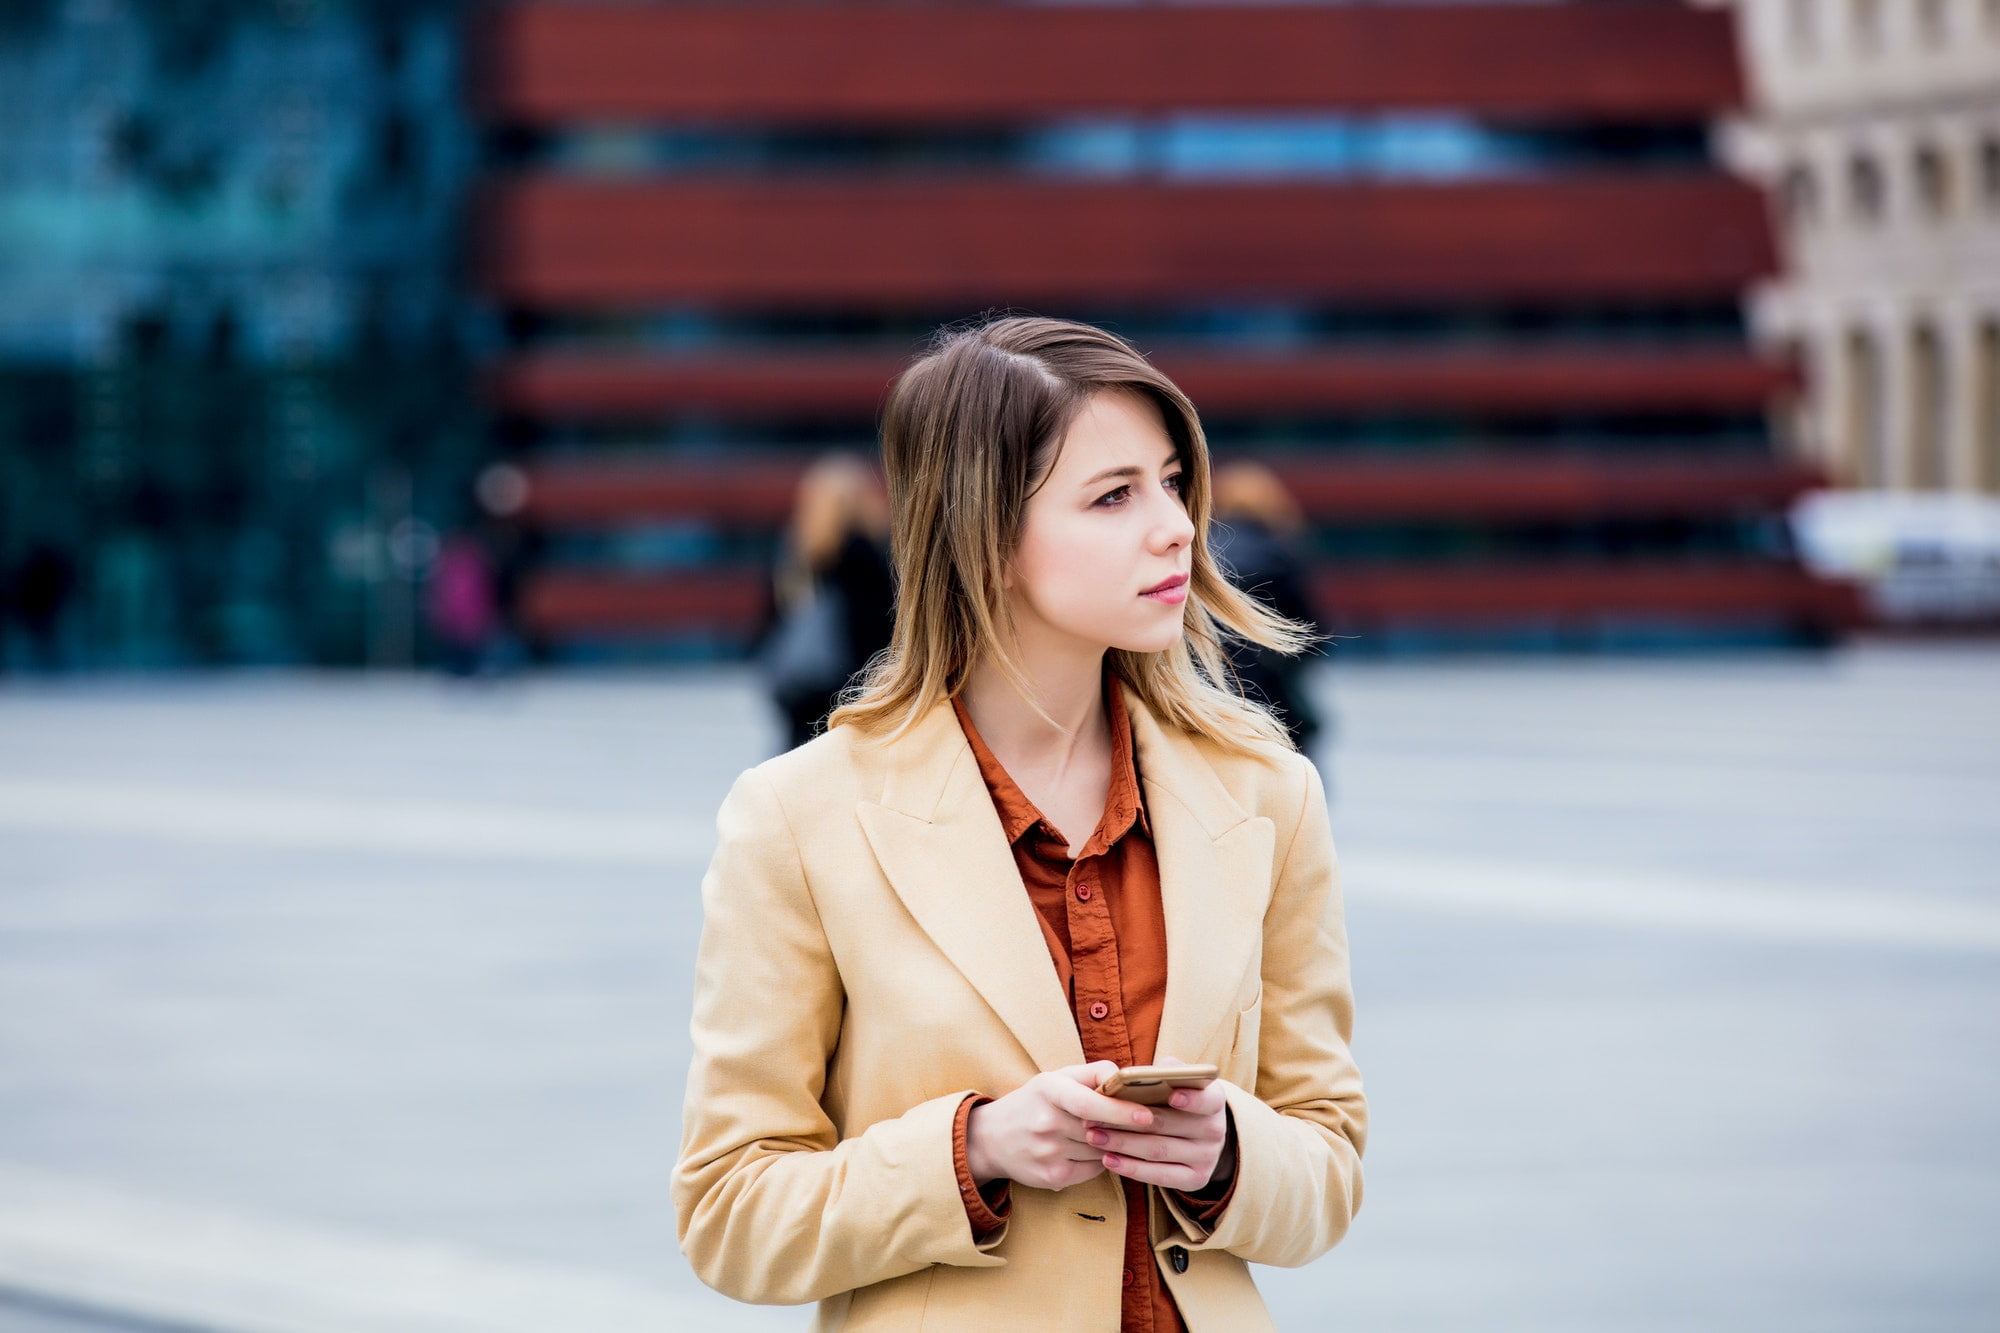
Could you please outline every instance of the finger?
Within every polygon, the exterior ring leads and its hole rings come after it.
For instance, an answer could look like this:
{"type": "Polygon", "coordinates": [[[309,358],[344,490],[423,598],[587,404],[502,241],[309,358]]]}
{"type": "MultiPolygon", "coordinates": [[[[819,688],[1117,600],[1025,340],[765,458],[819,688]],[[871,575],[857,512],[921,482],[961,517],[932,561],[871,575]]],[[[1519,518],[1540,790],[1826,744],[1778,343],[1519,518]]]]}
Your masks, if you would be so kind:
{"type": "Polygon", "coordinates": [[[1031,1153],[1039,1153],[1046,1162],[1063,1158],[1079,1161],[1096,1159],[1102,1153],[1088,1142],[1083,1124],[1059,1114],[1051,1118],[1059,1122],[1056,1126],[1035,1130],[1031,1153]]]}
{"type": "MultiPolygon", "coordinates": [[[[1222,1079],[1213,1079],[1205,1087],[1197,1089],[1176,1089],[1167,1104],[1171,1106],[1195,1111],[1204,1114],[1221,1107],[1224,1101],[1222,1094],[1222,1079]]],[[[1183,1065],[1191,1063],[1169,1054],[1156,1054],[1155,1063],[1165,1066],[1183,1065]]]]}
{"type": "Polygon", "coordinates": [[[1082,1065],[1066,1067],[1053,1072],[1094,1090],[1102,1085],[1103,1081],[1119,1068],[1115,1061],[1102,1060],[1082,1065]]]}
{"type": "Polygon", "coordinates": [[[1151,1107],[1106,1097],[1081,1085],[1063,1082],[1053,1084],[1050,1089],[1051,1100],[1063,1110],[1081,1120],[1121,1126],[1149,1126],[1155,1116],[1151,1107]]]}
{"type": "MultiPolygon", "coordinates": [[[[1227,1122],[1220,1110],[1211,1114],[1203,1114],[1166,1107],[1154,1107],[1152,1125],[1145,1127],[1145,1133],[1196,1140],[1218,1140],[1227,1134],[1227,1122]]],[[[1115,1126],[1122,1129],[1126,1126],[1115,1126]]]]}
{"type": "Polygon", "coordinates": [[[1197,1115],[1206,1116],[1220,1113],[1227,1104],[1225,1088],[1221,1080],[1215,1080],[1202,1088],[1177,1089],[1171,1094],[1169,1106],[1197,1115]]]}
{"type": "Polygon", "coordinates": [[[1117,1175],[1145,1183],[1169,1188],[1192,1191],[1207,1184],[1207,1178],[1213,1172],[1186,1165],[1149,1162],[1127,1157],[1121,1154],[1108,1154],[1102,1159],[1105,1169],[1117,1175]]]}
{"type": "Polygon", "coordinates": [[[1165,1137],[1160,1135],[1100,1129],[1093,1129],[1088,1136],[1088,1143],[1099,1151],[1151,1162],[1195,1165],[1206,1155],[1212,1161],[1216,1154],[1212,1145],[1205,1146],[1186,1139],[1165,1137]]]}
{"type": "Polygon", "coordinates": [[[1075,1141],[1063,1140],[1055,1155],[1056,1159],[1074,1162],[1096,1162],[1104,1155],[1102,1150],[1087,1142],[1080,1139],[1075,1141]]]}
{"type": "Polygon", "coordinates": [[[1060,1190],[1095,1177],[1104,1171],[1101,1160],[1093,1159],[1087,1163],[1075,1162],[1069,1163],[1059,1170],[1051,1172],[1043,1187],[1053,1190],[1060,1190]]]}

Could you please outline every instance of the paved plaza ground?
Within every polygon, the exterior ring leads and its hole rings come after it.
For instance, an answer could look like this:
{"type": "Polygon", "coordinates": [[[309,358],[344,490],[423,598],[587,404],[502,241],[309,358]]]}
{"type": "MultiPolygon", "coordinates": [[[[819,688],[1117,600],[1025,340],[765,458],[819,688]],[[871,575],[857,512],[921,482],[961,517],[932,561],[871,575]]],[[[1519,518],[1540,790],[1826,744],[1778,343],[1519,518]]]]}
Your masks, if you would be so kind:
{"type": "MultiPolygon", "coordinates": [[[[677,1143],[700,876],[721,794],[778,736],[750,676],[712,672],[552,676],[456,689],[432,678],[292,674],[0,682],[0,1333],[179,1328],[232,1333],[473,1333],[803,1329],[804,1311],[739,1308],[700,1288],[677,1253],[667,1183],[677,1143]]],[[[1257,1270],[1282,1329],[1376,1333],[1838,1332],[2000,1329],[2000,649],[1867,645],[1833,655],[1343,663],[1322,682],[1341,729],[1323,757],[1344,868],[1358,1005],[1356,1051],[1373,1107],[1365,1206],[1348,1241],[1304,1270],[1257,1270]]]]}

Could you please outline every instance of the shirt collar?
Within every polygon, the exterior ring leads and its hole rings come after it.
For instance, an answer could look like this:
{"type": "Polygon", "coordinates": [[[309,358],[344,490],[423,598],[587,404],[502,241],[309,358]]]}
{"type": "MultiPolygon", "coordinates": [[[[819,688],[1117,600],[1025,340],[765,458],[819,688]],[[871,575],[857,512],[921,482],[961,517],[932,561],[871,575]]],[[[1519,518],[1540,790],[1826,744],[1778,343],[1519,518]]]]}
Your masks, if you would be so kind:
{"type": "MultiPolygon", "coordinates": [[[[1096,855],[1108,850],[1137,823],[1150,839],[1151,830],[1144,806],[1136,764],[1130,716],[1108,664],[1102,678],[1103,695],[1112,735],[1112,768],[1105,809],[1079,856],[1096,855]]],[[[1039,826],[1053,830],[1035,804],[1023,793],[980,736],[961,698],[954,694],[951,703],[991,796],[1010,846],[1039,826]]]]}

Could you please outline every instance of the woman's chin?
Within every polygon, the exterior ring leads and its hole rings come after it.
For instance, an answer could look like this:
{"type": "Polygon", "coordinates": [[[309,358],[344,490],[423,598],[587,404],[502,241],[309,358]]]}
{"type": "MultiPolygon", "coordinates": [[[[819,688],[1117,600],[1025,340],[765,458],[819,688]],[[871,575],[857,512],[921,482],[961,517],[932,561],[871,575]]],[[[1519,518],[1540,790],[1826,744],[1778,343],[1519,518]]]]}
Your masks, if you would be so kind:
{"type": "Polygon", "coordinates": [[[1182,624],[1177,619],[1170,625],[1137,631],[1107,645],[1112,648],[1133,653],[1155,653],[1166,652],[1181,642],[1184,636],[1182,624]]]}

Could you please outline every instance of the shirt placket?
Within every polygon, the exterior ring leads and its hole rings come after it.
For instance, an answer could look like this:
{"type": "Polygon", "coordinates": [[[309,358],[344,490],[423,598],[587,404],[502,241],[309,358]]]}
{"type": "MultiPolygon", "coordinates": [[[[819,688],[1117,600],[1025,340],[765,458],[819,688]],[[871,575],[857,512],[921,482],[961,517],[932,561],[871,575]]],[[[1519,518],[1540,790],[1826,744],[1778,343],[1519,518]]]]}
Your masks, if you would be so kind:
{"type": "Polygon", "coordinates": [[[1072,862],[1066,874],[1064,898],[1070,937],[1074,1012],[1087,1059],[1113,1061],[1123,1066],[1133,1063],[1131,1041],[1123,1005],[1117,947],[1103,875],[1104,857],[1090,854],[1072,862]]]}

